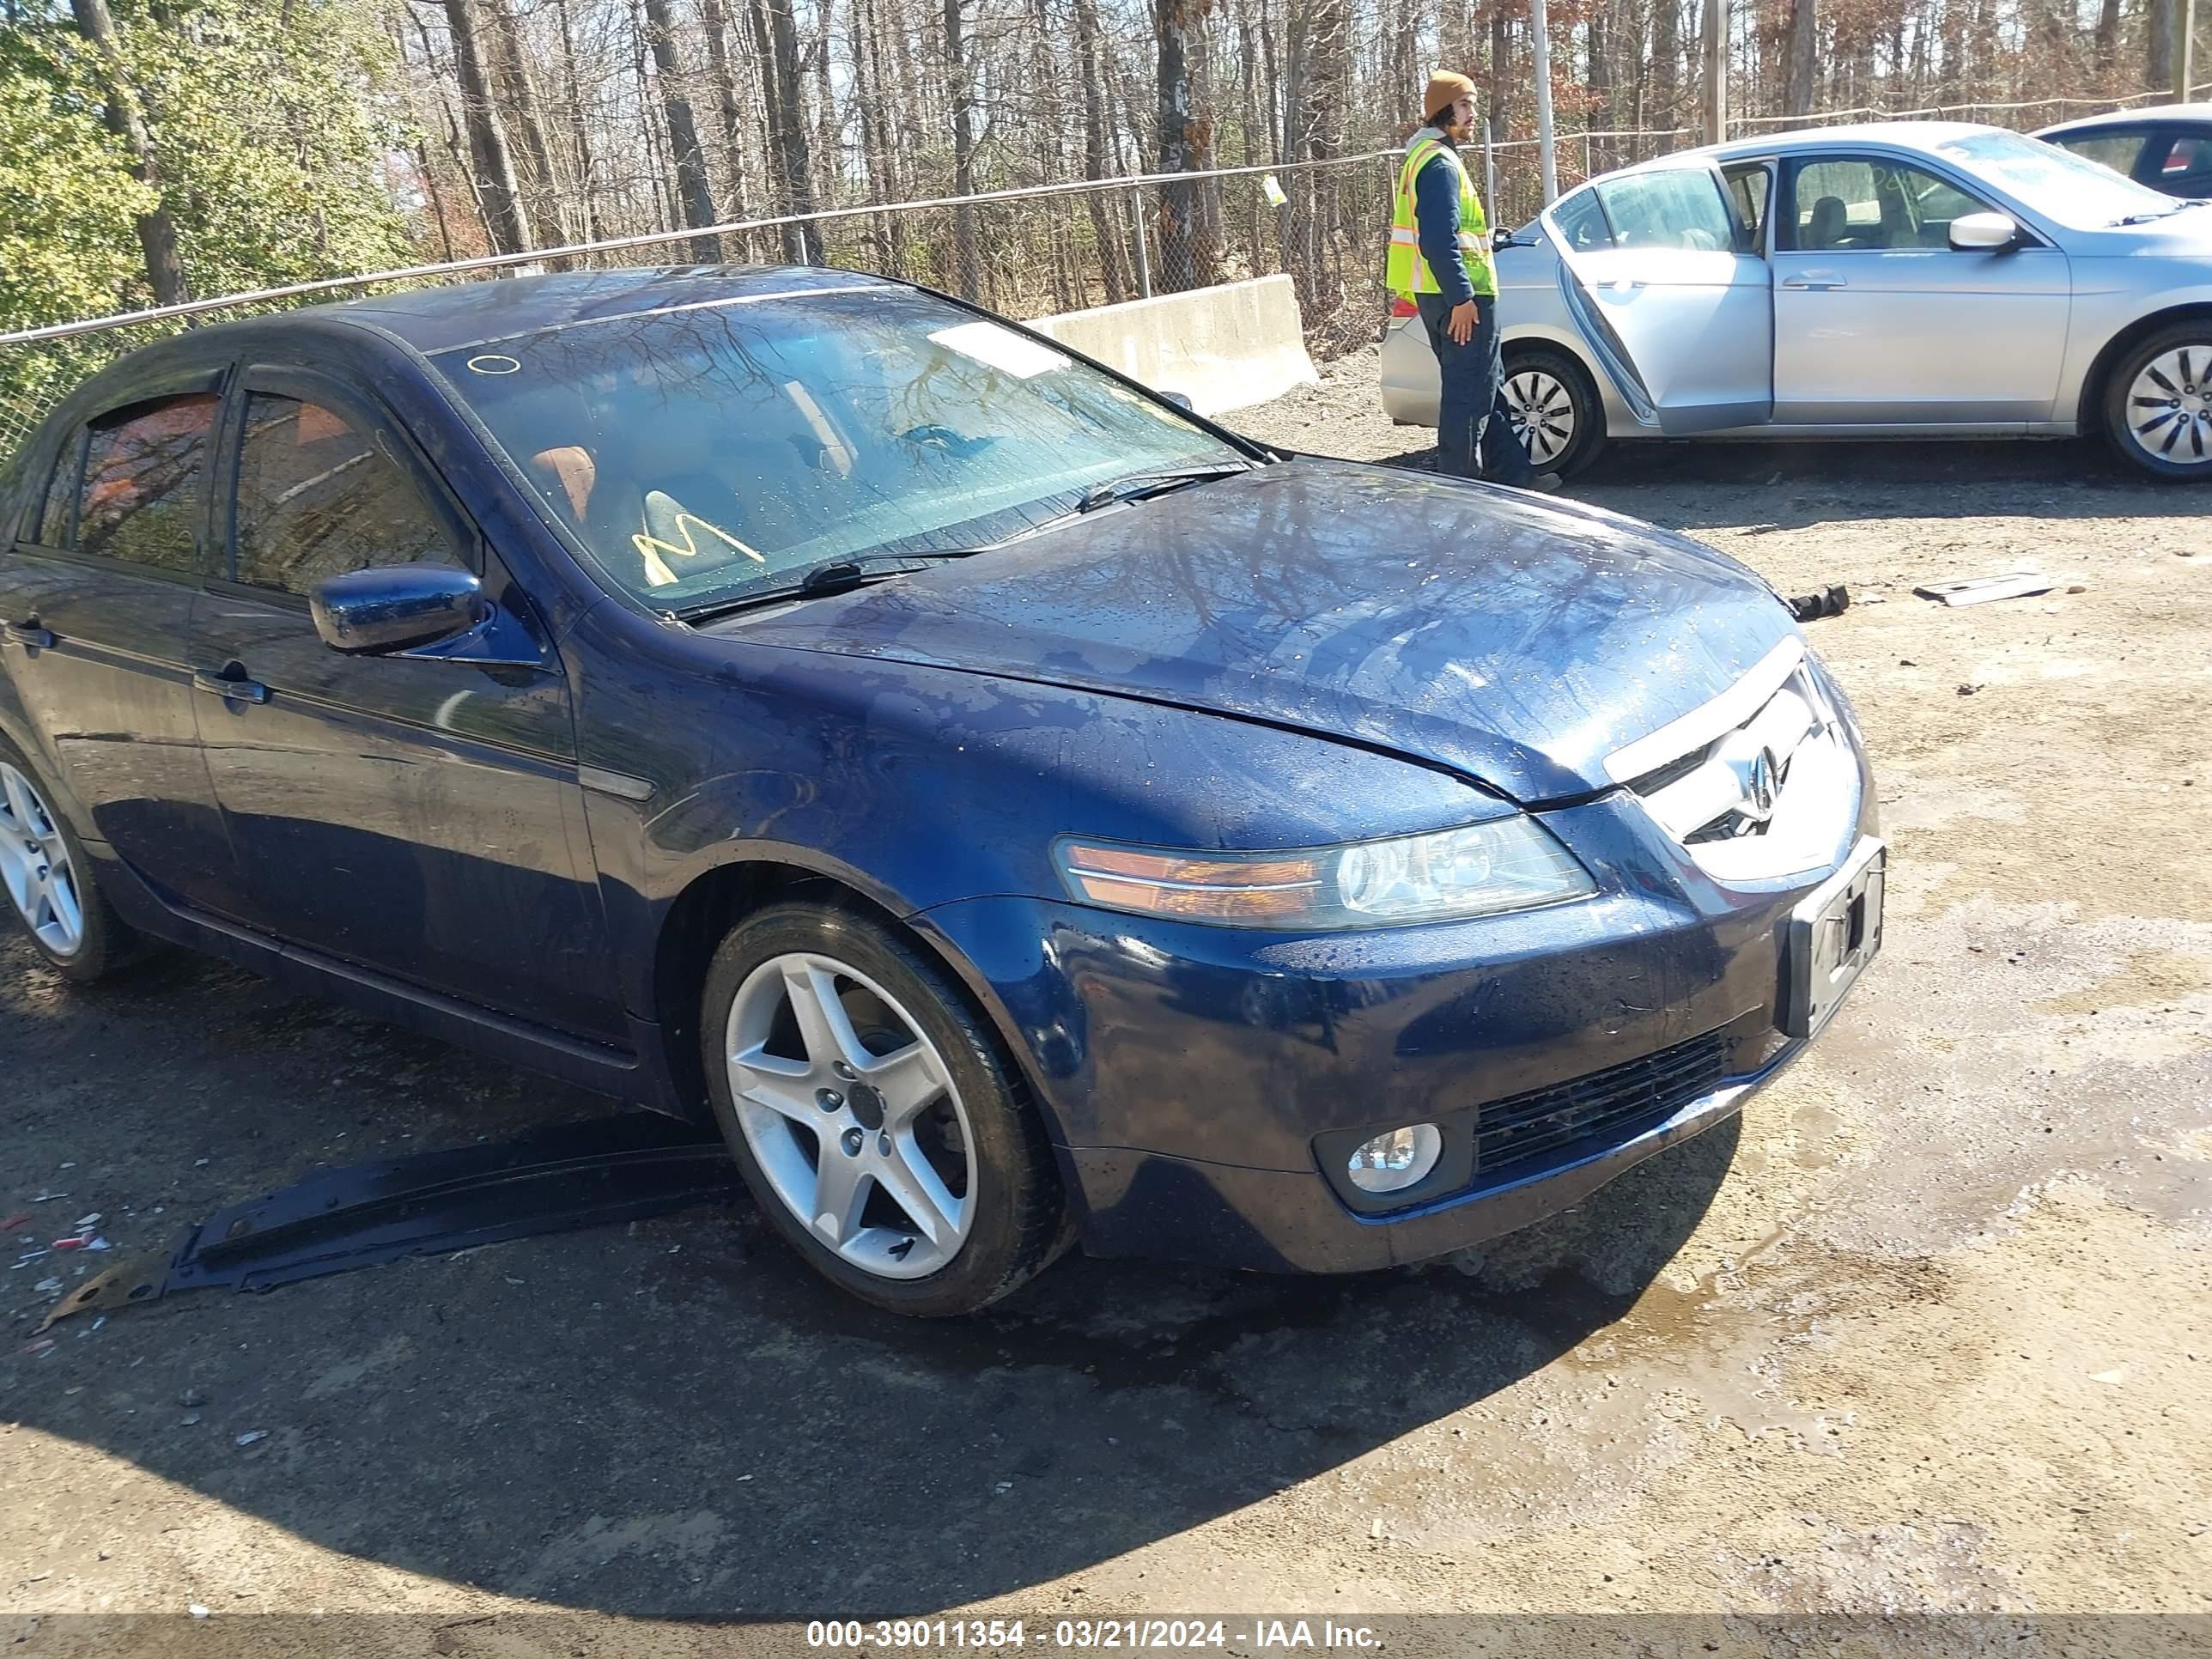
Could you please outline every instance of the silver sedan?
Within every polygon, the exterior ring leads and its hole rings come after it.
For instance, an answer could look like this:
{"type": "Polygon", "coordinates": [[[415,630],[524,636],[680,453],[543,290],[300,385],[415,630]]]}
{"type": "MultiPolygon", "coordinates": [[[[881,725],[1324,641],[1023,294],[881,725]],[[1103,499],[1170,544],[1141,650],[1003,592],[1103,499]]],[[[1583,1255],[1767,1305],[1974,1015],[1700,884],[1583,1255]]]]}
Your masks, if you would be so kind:
{"type": "MultiPolygon", "coordinates": [[[[1507,403],[1540,470],[1580,468],[1612,437],[1846,438],[2106,435],[2125,460],[2161,479],[2212,479],[2212,205],[2175,200],[2066,151],[2001,129],[1961,124],[1899,122],[1764,137],[1680,154],[1601,177],[1565,195],[1498,249],[1507,403]]],[[[1384,335],[1381,375],[1384,410],[1401,424],[1436,423],[1437,368],[1418,318],[1394,315],[1384,335]]]]}

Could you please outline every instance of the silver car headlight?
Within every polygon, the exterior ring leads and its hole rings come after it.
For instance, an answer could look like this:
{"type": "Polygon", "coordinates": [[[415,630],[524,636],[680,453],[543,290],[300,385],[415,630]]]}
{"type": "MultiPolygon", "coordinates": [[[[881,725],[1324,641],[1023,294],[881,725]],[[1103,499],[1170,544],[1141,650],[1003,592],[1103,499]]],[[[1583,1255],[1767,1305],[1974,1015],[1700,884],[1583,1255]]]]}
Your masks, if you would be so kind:
{"type": "Polygon", "coordinates": [[[1193,852],[1063,837],[1054,845],[1055,860],[1070,895],[1080,902],[1141,915],[1221,925],[1300,931],[1371,928],[1462,919],[1533,908],[1590,896],[1596,889],[1585,870],[1549,832],[1528,816],[1516,814],[1462,828],[1325,848],[1272,852],[1193,852]]]}

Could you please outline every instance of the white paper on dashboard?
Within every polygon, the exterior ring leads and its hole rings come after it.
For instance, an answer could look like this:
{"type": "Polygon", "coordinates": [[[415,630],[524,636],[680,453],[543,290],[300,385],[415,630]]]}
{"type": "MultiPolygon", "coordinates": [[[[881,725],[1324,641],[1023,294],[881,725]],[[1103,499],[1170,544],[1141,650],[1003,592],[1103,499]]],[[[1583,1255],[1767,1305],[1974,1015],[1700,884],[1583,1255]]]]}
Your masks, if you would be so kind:
{"type": "Polygon", "coordinates": [[[1068,366],[1071,360],[1060,353],[989,321],[977,321],[938,331],[928,336],[932,342],[1022,380],[1068,366]]]}

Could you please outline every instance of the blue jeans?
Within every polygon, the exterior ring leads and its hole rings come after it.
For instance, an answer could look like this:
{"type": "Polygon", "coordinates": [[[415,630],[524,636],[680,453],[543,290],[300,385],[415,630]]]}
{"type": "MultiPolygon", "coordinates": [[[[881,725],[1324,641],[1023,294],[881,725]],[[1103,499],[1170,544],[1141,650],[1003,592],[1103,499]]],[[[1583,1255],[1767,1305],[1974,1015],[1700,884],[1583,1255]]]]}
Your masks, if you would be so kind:
{"type": "Polygon", "coordinates": [[[1504,409],[1501,392],[1501,344],[1496,299],[1478,298],[1478,324],[1465,346],[1453,343],[1446,328],[1451,307],[1441,294],[1418,295],[1416,302],[1439,366],[1441,376],[1437,471],[1452,475],[1487,479],[1509,485],[1527,483],[1534,475],[1528,456],[1504,409]]]}

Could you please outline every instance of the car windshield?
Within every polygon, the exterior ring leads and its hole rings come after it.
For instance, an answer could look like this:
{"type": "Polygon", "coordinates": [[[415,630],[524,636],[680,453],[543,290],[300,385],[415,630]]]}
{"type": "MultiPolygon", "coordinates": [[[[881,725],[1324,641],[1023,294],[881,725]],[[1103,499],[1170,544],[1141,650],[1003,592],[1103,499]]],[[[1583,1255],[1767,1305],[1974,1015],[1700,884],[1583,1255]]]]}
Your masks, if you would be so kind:
{"type": "Polygon", "coordinates": [[[2010,194],[2028,208],[2073,229],[2103,228],[2139,215],[2162,215],[2180,206],[2175,200],[2121,176],[2106,167],[2052,144],[2010,132],[1990,131],[1936,144],[1935,152],[2010,194]]]}
{"type": "Polygon", "coordinates": [[[1145,472],[1243,465],[1249,458],[1178,413],[1031,337],[921,293],[876,285],[734,299],[708,305],[575,323],[438,354],[437,366],[615,584],[655,609],[682,611],[790,585],[805,569],[869,555],[921,555],[999,542],[1070,512],[1091,487],[1145,472]]]}

